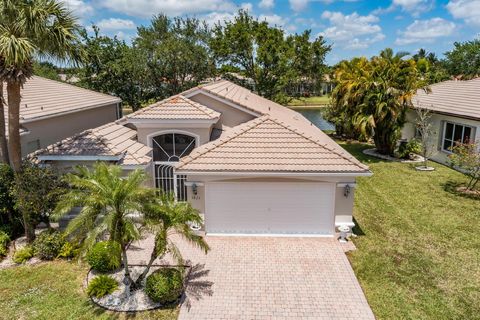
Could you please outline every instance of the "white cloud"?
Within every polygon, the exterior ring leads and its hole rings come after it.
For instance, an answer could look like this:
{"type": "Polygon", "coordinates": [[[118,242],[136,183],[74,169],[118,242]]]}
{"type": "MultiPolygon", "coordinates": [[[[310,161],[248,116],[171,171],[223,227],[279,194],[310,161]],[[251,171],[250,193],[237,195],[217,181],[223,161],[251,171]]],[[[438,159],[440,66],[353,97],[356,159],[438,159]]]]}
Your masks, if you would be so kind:
{"type": "Polygon", "coordinates": [[[389,13],[397,9],[397,8],[401,8],[401,10],[409,13],[413,16],[417,16],[424,12],[430,11],[434,6],[434,0],[393,0],[391,5],[386,8],[379,8],[373,11],[372,14],[378,15],[380,14],[389,13]]]}
{"type": "Polygon", "coordinates": [[[214,12],[207,14],[200,17],[202,19],[211,27],[218,24],[223,25],[225,25],[225,22],[229,22],[234,20],[235,16],[235,14],[226,12],[214,12]]]}
{"type": "Polygon", "coordinates": [[[451,35],[455,31],[456,25],[452,22],[438,17],[427,20],[416,20],[405,29],[407,30],[400,32],[400,36],[396,39],[395,44],[400,45],[404,45],[416,43],[429,43],[433,42],[438,38],[439,38],[451,35]]]}
{"type": "Polygon", "coordinates": [[[299,12],[305,10],[308,5],[309,1],[310,0],[289,0],[290,5],[291,9],[297,12],[299,12]]]}
{"type": "Polygon", "coordinates": [[[258,5],[260,8],[265,9],[271,9],[273,8],[275,4],[274,5],[274,0],[261,0],[259,4],[258,5]]]}
{"type": "Polygon", "coordinates": [[[118,12],[132,16],[144,18],[150,18],[152,15],[162,13],[172,16],[188,14],[197,14],[213,12],[235,12],[239,7],[229,0],[102,0],[100,4],[103,7],[113,11],[118,12]]]}
{"type": "Polygon", "coordinates": [[[376,23],[380,20],[377,16],[371,15],[361,16],[355,12],[349,15],[345,15],[340,12],[334,12],[326,11],[322,14],[322,18],[329,20],[330,26],[319,34],[328,39],[333,41],[335,45],[339,45],[346,49],[360,49],[365,48],[374,43],[383,40],[385,37],[380,26],[376,23]]]}
{"type": "Polygon", "coordinates": [[[240,6],[240,8],[246,11],[252,12],[253,11],[253,7],[252,3],[242,3],[240,6]]]}
{"type": "Polygon", "coordinates": [[[101,29],[99,30],[120,30],[131,29],[135,29],[136,27],[135,23],[131,20],[122,19],[116,18],[111,18],[107,19],[103,19],[95,24],[101,29]]]}
{"type": "Polygon", "coordinates": [[[480,26],[480,0],[450,0],[446,7],[453,17],[459,19],[464,19],[468,24],[480,26]]]}
{"type": "Polygon", "coordinates": [[[69,10],[76,16],[80,18],[83,18],[94,12],[94,10],[92,6],[88,3],[82,0],[62,0],[62,1],[65,5],[65,7],[69,10]]]}

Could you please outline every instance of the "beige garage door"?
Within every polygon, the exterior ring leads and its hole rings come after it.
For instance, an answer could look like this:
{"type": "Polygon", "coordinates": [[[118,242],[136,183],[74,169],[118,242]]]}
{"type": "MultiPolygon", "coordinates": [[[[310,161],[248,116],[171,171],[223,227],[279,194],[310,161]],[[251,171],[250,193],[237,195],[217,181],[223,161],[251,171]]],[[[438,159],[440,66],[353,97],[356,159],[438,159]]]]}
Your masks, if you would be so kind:
{"type": "Polygon", "coordinates": [[[205,225],[207,233],[252,234],[298,234],[331,235],[334,229],[334,185],[329,183],[293,182],[217,182],[207,183],[206,190],[205,225]]]}

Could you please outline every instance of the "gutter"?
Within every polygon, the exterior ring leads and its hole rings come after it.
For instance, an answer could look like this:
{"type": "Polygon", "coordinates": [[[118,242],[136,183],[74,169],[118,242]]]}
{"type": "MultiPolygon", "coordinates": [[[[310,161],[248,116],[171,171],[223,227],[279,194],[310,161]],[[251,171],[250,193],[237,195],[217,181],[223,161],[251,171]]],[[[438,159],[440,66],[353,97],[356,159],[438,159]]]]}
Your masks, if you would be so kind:
{"type": "Polygon", "coordinates": [[[277,172],[267,171],[263,172],[249,171],[237,171],[233,172],[225,171],[192,171],[177,169],[175,171],[176,174],[197,175],[210,175],[219,176],[223,175],[244,176],[271,176],[280,177],[303,176],[336,177],[351,177],[364,176],[369,177],[373,175],[372,171],[352,172],[300,172],[302,171],[294,172],[277,172]]]}

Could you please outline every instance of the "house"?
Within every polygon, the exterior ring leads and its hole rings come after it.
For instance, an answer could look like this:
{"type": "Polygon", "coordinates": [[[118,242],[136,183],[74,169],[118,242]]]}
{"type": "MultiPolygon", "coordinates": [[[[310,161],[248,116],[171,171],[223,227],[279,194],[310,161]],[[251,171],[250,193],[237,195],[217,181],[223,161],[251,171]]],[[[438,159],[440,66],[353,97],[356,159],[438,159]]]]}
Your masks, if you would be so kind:
{"type": "MultiPolygon", "coordinates": [[[[433,152],[431,159],[438,162],[448,164],[448,155],[451,154],[451,147],[457,142],[473,142],[480,143],[480,78],[464,81],[454,80],[446,81],[429,86],[432,91],[419,90],[412,100],[415,108],[423,108],[431,111],[431,117],[430,119],[434,133],[431,140],[433,152]]],[[[407,115],[407,122],[402,131],[402,138],[409,140],[418,136],[416,129],[416,110],[410,110],[407,115]]]]}
{"type": "Polygon", "coordinates": [[[67,138],[36,153],[39,161],[67,170],[77,164],[91,164],[96,161],[105,161],[122,166],[126,171],[139,168],[148,172],[152,178],[150,185],[174,193],[179,201],[188,201],[203,214],[205,222],[204,229],[209,234],[313,235],[318,236],[333,236],[336,226],[345,225],[353,226],[352,212],[356,177],[372,175],[368,167],[361,163],[300,114],[259,96],[240,86],[225,80],[220,80],[194,88],[149,106],[121,119],[67,138]]]}
{"type": "MultiPolygon", "coordinates": [[[[121,102],[119,98],[96,92],[61,82],[51,80],[36,76],[32,76],[25,84],[21,92],[20,118],[22,155],[24,156],[34,151],[87,129],[95,127],[115,120],[121,117],[121,102]]],[[[6,86],[4,84],[4,98],[7,99],[6,86]]],[[[7,110],[5,116],[8,122],[8,115],[7,110]]]]}

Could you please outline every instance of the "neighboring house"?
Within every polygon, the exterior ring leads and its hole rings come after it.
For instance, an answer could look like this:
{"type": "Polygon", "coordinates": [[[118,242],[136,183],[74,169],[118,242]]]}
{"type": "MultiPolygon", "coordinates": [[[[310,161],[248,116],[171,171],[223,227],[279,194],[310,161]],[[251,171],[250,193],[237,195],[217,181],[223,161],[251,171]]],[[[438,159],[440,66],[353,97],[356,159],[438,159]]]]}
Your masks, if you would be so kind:
{"type": "MultiPolygon", "coordinates": [[[[448,155],[451,154],[451,147],[457,142],[480,142],[480,78],[466,81],[452,80],[439,83],[430,86],[431,92],[428,93],[420,89],[413,99],[414,107],[427,109],[431,111],[431,116],[432,128],[434,132],[431,143],[433,146],[434,151],[431,159],[438,162],[448,164],[448,155]]],[[[408,122],[402,130],[402,138],[410,140],[418,135],[416,129],[416,110],[411,110],[407,115],[408,122]]]]}
{"type": "MultiPolygon", "coordinates": [[[[25,84],[21,92],[20,118],[22,154],[24,156],[34,151],[87,129],[95,127],[115,120],[121,117],[121,102],[119,98],[96,92],[64,83],[43,78],[34,75],[25,84]]],[[[7,100],[6,84],[4,85],[4,96],[7,100]]],[[[8,122],[8,108],[5,108],[5,116],[8,122]]]]}
{"type": "Polygon", "coordinates": [[[151,186],[174,192],[178,200],[188,201],[204,215],[206,233],[211,234],[298,234],[322,236],[332,236],[339,225],[353,225],[352,215],[355,181],[356,177],[372,175],[368,167],[359,162],[319,129],[298,113],[259,96],[244,88],[225,80],[215,82],[197,87],[149,106],[114,122],[84,132],[50,146],[36,153],[38,160],[46,164],[68,169],[77,164],[90,164],[99,160],[121,165],[126,170],[140,168],[147,171],[152,177],[151,186]]]}

